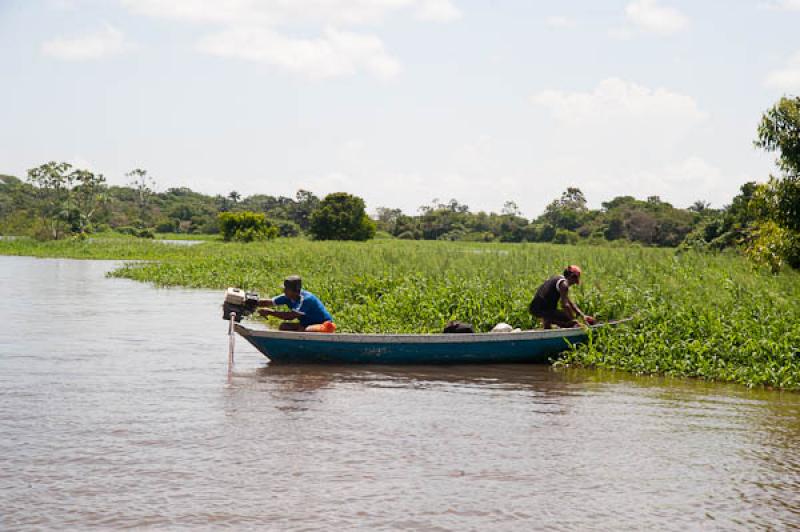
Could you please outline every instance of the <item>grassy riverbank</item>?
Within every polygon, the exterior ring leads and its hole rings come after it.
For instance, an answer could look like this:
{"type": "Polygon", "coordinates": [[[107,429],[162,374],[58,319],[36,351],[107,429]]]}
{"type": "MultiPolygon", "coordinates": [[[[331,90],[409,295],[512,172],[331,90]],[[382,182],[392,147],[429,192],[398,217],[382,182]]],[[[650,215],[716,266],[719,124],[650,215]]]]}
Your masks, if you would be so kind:
{"type": "Polygon", "coordinates": [[[142,259],[155,262],[129,264],[111,275],[164,285],[223,289],[232,284],[272,295],[279,292],[283,276],[289,273],[303,274],[307,287],[324,299],[342,331],[379,332],[438,332],[448,319],[468,320],[484,331],[501,321],[525,328],[533,326],[526,307],[540,281],[572,262],[583,266],[584,284],[573,289],[574,297],[584,310],[604,320],[636,315],[632,324],[594,335],[593,341],[566,355],[561,364],[616,368],[634,372],[689,376],[800,390],[800,275],[792,272],[774,276],[733,255],[676,254],[672,249],[618,248],[533,244],[478,244],[384,240],[365,243],[313,242],[297,239],[281,239],[265,244],[228,244],[210,241],[190,248],[132,238],[75,242],[0,241],[0,254],[91,259],[142,259]]]}

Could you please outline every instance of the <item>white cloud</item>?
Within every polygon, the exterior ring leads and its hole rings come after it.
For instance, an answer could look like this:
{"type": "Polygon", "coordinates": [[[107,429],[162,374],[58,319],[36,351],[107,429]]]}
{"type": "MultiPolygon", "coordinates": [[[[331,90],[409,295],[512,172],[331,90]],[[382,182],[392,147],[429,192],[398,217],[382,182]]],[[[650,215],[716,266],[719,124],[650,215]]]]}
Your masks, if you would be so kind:
{"type": "Polygon", "coordinates": [[[422,20],[446,22],[458,19],[462,16],[460,11],[456,7],[450,0],[425,0],[416,2],[416,13],[418,18],[422,20]]]}
{"type": "Polygon", "coordinates": [[[336,30],[329,28],[324,31],[322,36],[316,39],[295,39],[287,37],[269,29],[253,28],[238,28],[224,31],[208,36],[199,43],[198,50],[221,57],[230,57],[262,62],[276,66],[317,79],[353,74],[359,71],[364,71],[381,78],[391,78],[400,71],[399,63],[387,54],[380,39],[374,36],[336,30]]]}
{"type": "Polygon", "coordinates": [[[727,173],[704,158],[690,153],[679,155],[672,161],[658,162],[637,158],[631,154],[615,153],[613,158],[602,158],[595,152],[582,153],[585,158],[584,165],[564,163],[556,167],[551,165],[543,169],[554,177],[546,184],[540,184],[538,188],[545,191],[543,197],[553,199],[568,186],[577,186],[584,192],[592,205],[599,207],[601,202],[620,196],[631,196],[641,199],[656,195],[678,207],[687,207],[698,200],[711,201],[715,207],[720,207],[734,196],[739,186],[753,177],[743,173],[727,173]],[[597,157],[590,166],[585,166],[590,157],[597,157]]]}
{"type": "Polygon", "coordinates": [[[550,16],[545,19],[545,22],[549,27],[559,29],[571,29],[576,27],[577,23],[572,19],[567,17],[561,16],[550,16]]]}
{"type": "MultiPolygon", "coordinates": [[[[609,78],[600,82],[596,88],[589,92],[572,92],[553,90],[547,90],[534,94],[532,101],[549,109],[557,119],[563,122],[575,124],[602,124],[626,122],[651,122],[664,121],[669,123],[679,121],[693,124],[706,118],[706,114],[699,110],[693,98],[661,88],[652,89],[617,78],[609,78]]],[[[659,128],[662,124],[653,124],[659,128]]]]}
{"type": "MultiPolygon", "coordinates": [[[[530,121],[531,135],[509,141],[508,137],[483,134],[462,138],[457,143],[433,141],[434,149],[429,153],[417,145],[415,158],[405,161],[390,150],[382,152],[381,139],[370,139],[368,146],[357,139],[343,142],[330,166],[349,178],[352,190],[359,190],[371,209],[381,206],[398,207],[411,214],[437,196],[442,202],[454,197],[474,210],[486,209],[501,210],[504,200],[515,199],[527,216],[536,216],[568,186],[580,186],[594,206],[620,195],[632,195],[641,198],[656,194],[678,206],[687,206],[699,199],[721,202],[731,197],[744,177],[723,172],[705,155],[708,116],[691,96],[663,88],[651,88],[611,77],[584,91],[549,90],[538,93],[531,98],[535,104],[530,121]]],[[[334,191],[325,177],[302,185],[313,190],[334,191]]]]}
{"type": "Polygon", "coordinates": [[[784,91],[800,91],[800,51],[792,56],[784,67],[770,72],[764,82],[764,86],[784,91]]]}
{"type": "Polygon", "coordinates": [[[633,172],[629,177],[618,182],[618,190],[642,199],[650,195],[661,195],[662,199],[682,208],[688,206],[697,200],[705,200],[718,197],[732,197],[737,185],[746,181],[746,176],[738,176],[737,180],[723,174],[720,169],[698,156],[690,156],[683,160],[652,169],[643,169],[633,172]]]}
{"type": "Polygon", "coordinates": [[[710,164],[695,156],[708,143],[708,116],[691,96],[663,88],[652,88],[617,78],[609,78],[587,91],[545,90],[533,95],[532,102],[550,114],[552,124],[542,119],[540,128],[548,132],[538,148],[546,157],[537,168],[538,175],[550,177],[546,186],[540,188],[546,197],[553,197],[569,184],[581,187],[592,202],[620,195],[648,196],[656,195],[680,205],[687,205],[698,198],[708,199],[720,197],[719,190],[724,190],[730,180],[710,164]]]}
{"type": "Polygon", "coordinates": [[[776,0],[778,1],[769,2],[761,4],[761,6],[770,9],[786,11],[800,11],[800,0],[776,0]]]}
{"type": "Polygon", "coordinates": [[[136,13],[154,17],[196,22],[231,24],[269,24],[316,23],[324,25],[359,25],[379,22],[393,12],[404,10],[411,11],[418,19],[447,22],[459,18],[462,14],[450,0],[244,0],[173,0],[166,2],[159,0],[123,0],[124,5],[136,13]]]}
{"type": "Polygon", "coordinates": [[[658,4],[657,0],[636,0],[626,5],[625,12],[628,20],[638,28],[643,31],[665,35],[675,33],[686,29],[689,24],[689,19],[678,10],[674,8],[663,6],[658,4]]]}
{"type": "Polygon", "coordinates": [[[57,38],[42,43],[41,52],[46,56],[69,61],[94,60],[124,52],[135,47],[126,41],[122,32],[108,25],[106,28],[97,32],[76,37],[68,38],[57,38]]]}
{"type": "Polygon", "coordinates": [[[159,0],[121,0],[132,12],[153,17],[218,26],[219,30],[202,38],[195,48],[202,52],[221,57],[238,58],[261,62],[313,78],[328,78],[365,72],[379,78],[390,79],[401,71],[400,63],[387,52],[381,39],[375,35],[343,30],[338,28],[372,24],[380,22],[393,13],[405,10],[420,20],[446,22],[459,18],[462,14],[450,0],[174,0],[167,2],[159,0]],[[300,28],[305,34],[319,32],[319,36],[300,38],[291,36],[293,31],[300,28]]]}

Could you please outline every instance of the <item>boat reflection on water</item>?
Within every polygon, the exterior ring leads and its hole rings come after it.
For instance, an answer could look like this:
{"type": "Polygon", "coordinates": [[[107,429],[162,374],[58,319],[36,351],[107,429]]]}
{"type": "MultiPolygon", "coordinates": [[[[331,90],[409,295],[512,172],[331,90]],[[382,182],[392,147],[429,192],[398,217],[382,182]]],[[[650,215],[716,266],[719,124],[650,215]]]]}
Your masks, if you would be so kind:
{"type": "MultiPolygon", "coordinates": [[[[338,400],[345,395],[357,402],[360,397],[369,396],[371,401],[377,401],[381,391],[414,392],[427,391],[441,395],[441,405],[462,395],[477,399],[483,396],[490,397],[490,404],[505,394],[508,399],[518,401],[521,396],[530,396],[529,404],[546,405],[547,413],[564,413],[568,403],[564,399],[572,395],[583,395],[588,387],[599,387],[603,384],[595,384],[585,379],[586,372],[560,371],[549,366],[526,364],[469,365],[440,366],[434,365],[412,366],[362,365],[307,365],[270,364],[251,371],[234,372],[229,388],[229,400],[235,403],[237,399],[249,403],[263,397],[263,392],[269,392],[270,400],[282,402],[280,409],[298,411],[314,408],[331,396],[338,400]]],[[[391,401],[404,401],[401,395],[391,401]]]]}
{"type": "Polygon", "coordinates": [[[577,384],[585,381],[572,372],[556,371],[549,366],[528,364],[466,365],[428,365],[416,366],[402,365],[398,366],[376,365],[301,365],[271,364],[255,370],[251,377],[260,383],[273,383],[297,391],[310,391],[342,385],[360,385],[366,387],[425,388],[448,387],[475,387],[548,393],[569,392],[577,384]]]}

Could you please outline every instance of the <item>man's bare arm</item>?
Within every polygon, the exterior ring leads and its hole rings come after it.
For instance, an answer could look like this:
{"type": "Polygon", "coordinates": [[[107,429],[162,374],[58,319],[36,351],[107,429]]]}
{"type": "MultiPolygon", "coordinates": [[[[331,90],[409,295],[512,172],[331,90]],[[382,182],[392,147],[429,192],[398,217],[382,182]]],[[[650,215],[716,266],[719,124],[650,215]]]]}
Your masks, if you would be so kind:
{"type": "Polygon", "coordinates": [[[586,316],[579,308],[574,302],[570,301],[573,311],[575,314],[580,316],[585,319],[587,317],[586,316]]]}
{"type": "Polygon", "coordinates": [[[592,316],[588,316],[573,302],[568,298],[568,288],[563,286],[563,284],[559,286],[559,290],[561,298],[561,302],[562,306],[572,319],[576,319],[578,315],[585,321],[591,325],[597,321],[592,316]]]}
{"type": "Polygon", "coordinates": [[[582,312],[576,304],[569,299],[568,294],[568,289],[565,282],[559,285],[560,298],[562,306],[570,315],[571,318],[574,319],[579,316],[585,319],[586,315],[582,312]]]}
{"type": "Polygon", "coordinates": [[[561,305],[563,309],[570,317],[570,318],[575,319],[577,314],[575,305],[571,301],[568,296],[568,287],[566,282],[562,282],[558,284],[558,289],[560,296],[561,305]]]}
{"type": "Polygon", "coordinates": [[[303,314],[292,310],[288,311],[280,311],[269,308],[259,310],[259,314],[265,317],[273,316],[280,319],[285,320],[292,320],[300,318],[303,314]]]}

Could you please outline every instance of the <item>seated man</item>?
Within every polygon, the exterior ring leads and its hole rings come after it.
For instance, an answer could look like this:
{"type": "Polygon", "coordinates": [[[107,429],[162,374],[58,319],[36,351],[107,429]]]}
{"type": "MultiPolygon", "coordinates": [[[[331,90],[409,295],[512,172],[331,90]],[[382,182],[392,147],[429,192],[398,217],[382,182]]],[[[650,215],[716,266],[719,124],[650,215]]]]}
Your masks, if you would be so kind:
{"type": "Polygon", "coordinates": [[[284,293],[271,299],[259,300],[259,307],[272,307],[279,305],[286,305],[291,310],[285,311],[280,311],[269,308],[260,309],[258,313],[265,317],[272,316],[288,321],[280,324],[279,329],[285,331],[331,332],[335,330],[332,317],[320,300],[313,294],[302,289],[302,281],[299,275],[288,276],[284,281],[284,293]],[[297,322],[289,323],[292,320],[300,320],[297,322]]]}
{"type": "Polygon", "coordinates": [[[597,322],[594,318],[586,315],[569,299],[568,294],[569,286],[580,283],[581,270],[578,266],[570,265],[564,270],[563,275],[553,276],[540,286],[529,306],[529,310],[532,315],[542,319],[544,329],[551,329],[553,324],[561,328],[570,328],[579,326],[576,316],[581,316],[589,326],[597,322]],[[557,309],[559,300],[561,304],[562,310],[557,309]]]}

